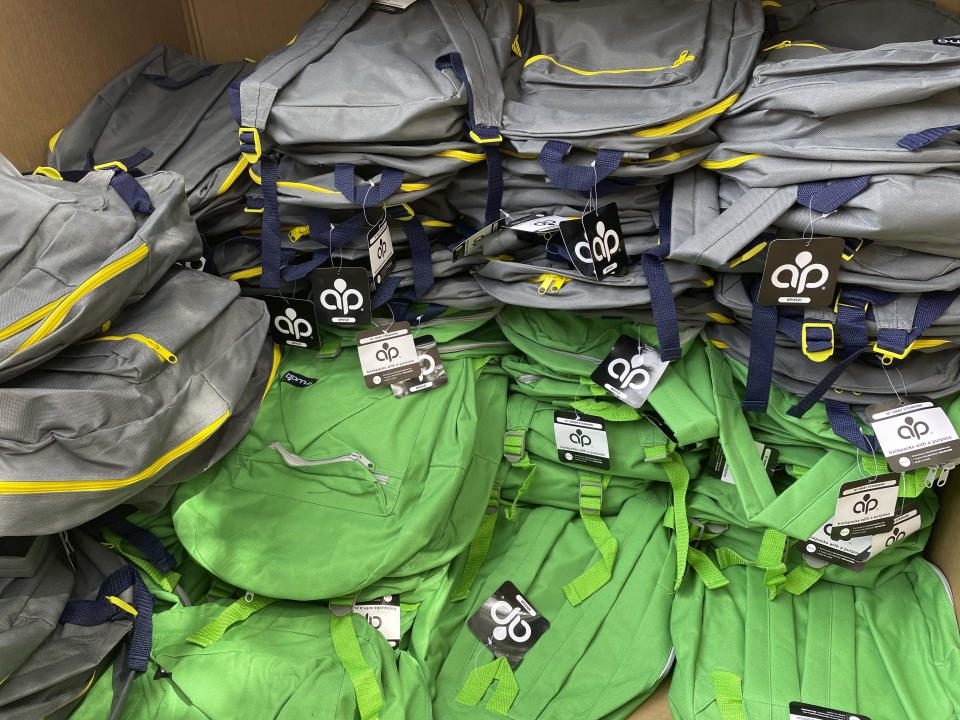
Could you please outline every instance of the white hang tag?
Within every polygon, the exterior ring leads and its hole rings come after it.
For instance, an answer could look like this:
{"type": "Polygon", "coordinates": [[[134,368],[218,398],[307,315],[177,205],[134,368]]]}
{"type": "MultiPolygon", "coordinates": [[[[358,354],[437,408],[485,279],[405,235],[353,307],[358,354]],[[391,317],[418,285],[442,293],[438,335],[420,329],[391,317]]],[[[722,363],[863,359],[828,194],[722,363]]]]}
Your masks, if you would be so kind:
{"type": "Polygon", "coordinates": [[[599,385],[623,402],[638,410],[642,406],[663,375],[669,363],[661,360],[659,353],[652,347],[639,345],[638,341],[623,334],[616,342],[608,355],[594,371],[591,376],[591,380],[599,385]]]}
{"type": "Polygon", "coordinates": [[[871,537],[860,537],[849,540],[834,540],[831,535],[831,531],[834,520],[832,516],[829,521],[822,526],[813,534],[809,540],[798,542],[796,547],[804,554],[859,572],[868,558],[872,542],[871,537]]]}
{"type": "Polygon", "coordinates": [[[950,465],[960,460],[960,437],[944,411],[931,400],[919,399],[895,400],[870,406],[866,410],[867,418],[891,467],[902,472],[918,467],[929,467],[950,465]]]}
{"type": "Polygon", "coordinates": [[[452,252],[454,261],[460,260],[470,255],[483,254],[483,240],[501,229],[504,221],[501,218],[492,223],[488,224],[472,235],[466,238],[453,248],[452,252]]]}
{"type": "Polygon", "coordinates": [[[853,538],[889,532],[894,526],[900,482],[900,473],[887,473],[874,478],[869,478],[845,483],[841,486],[831,531],[831,537],[835,540],[848,540],[853,538]]]}
{"type": "Polygon", "coordinates": [[[569,412],[557,411],[554,414],[554,428],[555,440],[560,461],[584,465],[606,470],[610,468],[610,454],[604,420],[598,417],[569,412]]]}
{"type": "Polygon", "coordinates": [[[394,649],[398,647],[401,637],[401,614],[399,597],[394,595],[361,602],[354,602],[352,606],[331,603],[329,607],[331,614],[337,617],[344,617],[353,612],[360,615],[374,628],[380,632],[394,649]]]}
{"type": "Polygon", "coordinates": [[[894,520],[894,526],[887,532],[872,536],[871,558],[896,543],[915,533],[921,529],[922,521],[919,505],[915,503],[911,503],[898,514],[894,520]]]}
{"type": "Polygon", "coordinates": [[[552,234],[560,230],[560,223],[570,220],[567,217],[555,215],[539,215],[541,216],[525,217],[514,223],[508,225],[508,228],[519,233],[542,234],[552,234]]]}
{"type": "Polygon", "coordinates": [[[382,387],[416,377],[421,373],[417,350],[411,332],[411,326],[408,322],[393,323],[389,332],[374,329],[358,332],[356,338],[359,357],[364,379],[369,388],[382,387]]]}
{"type": "Polygon", "coordinates": [[[384,218],[376,227],[372,228],[368,234],[368,251],[373,279],[375,288],[379,286],[392,269],[394,256],[394,248],[388,224],[384,218]]]}

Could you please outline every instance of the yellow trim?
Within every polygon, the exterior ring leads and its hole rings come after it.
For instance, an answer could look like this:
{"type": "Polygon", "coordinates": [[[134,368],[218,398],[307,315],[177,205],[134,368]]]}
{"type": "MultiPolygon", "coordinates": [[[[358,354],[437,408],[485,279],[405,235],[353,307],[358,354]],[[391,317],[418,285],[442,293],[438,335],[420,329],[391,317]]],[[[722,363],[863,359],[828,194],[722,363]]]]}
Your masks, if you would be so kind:
{"type": "Polygon", "coordinates": [[[934,339],[917,339],[908,346],[903,353],[897,353],[889,350],[878,348],[876,341],[871,344],[871,348],[876,354],[880,355],[882,364],[887,365],[892,364],[895,359],[905,359],[913,350],[934,348],[945,344],[949,344],[950,340],[934,339]]]}
{"type": "Polygon", "coordinates": [[[764,154],[746,154],[731,159],[719,161],[704,160],[700,162],[700,166],[706,169],[715,170],[736,167],[750,160],[757,158],[764,157],[764,154]]]}
{"type": "Polygon", "coordinates": [[[124,271],[140,262],[149,253],[148,245],[141,245],[134,250],[100,269],[70,293],[62,298],[55,308],[29,338],[15,350],[14,354],[27,348],[42,340],[55,331],[72,307],[85,296],[124,271]]]}
{"type": "Polygon", "coordinates": [[[864,241],[862,238],[858,238],[859,243],[850,253],[844,252],[842,254],[842,258],[847,261],[851,260],[858,251],[863,247],[864,241]]]}
{"type": "Polygon", "coordinates": [[[441,227],[445,228],[454,227],[453,223],[443,221],[435,220],[426,220],[421,222],[424,227],[441,227]]]}
{"type": "Polygon", "coordinates": [[[416,213],[410,205],[406,203],[400,203],[400,204],[388,206],[391,207],[401,207],[406,211],[405,215],[397,218],[396,219],[400,221],[407,221],[411,220],[415,217],[416,213]]]}
{"type": "Polygon", "coordinates": [[[813,362],[824,362],[833,355],[835,338],[833,324],[825,322],[805,322],[802,324],[801,335],[802,353],[813,362]],[[814,327],[824,327],[830,330],[831,340],[830,338],[831,347],[827,350],[813,352],[808,349],[806,330],[814,327]]]}
{"type": "Polygon", "coordinates": [[[802,47],[812,47],[824,50],[829,52],[829,48],[815,43],[799,42],[794,42],[787,40],[780,43],[763,49],[762,52],[766,52],[774,50],[777,50],[793,46],[802,47]]]}
{"type": "Polygon", "coordinates": [[[736,102],[739,97],[739,93],[735,93],[727,98],[697,113],[673,122],[634,132],[632,135],[642,137],[658,137],[673,134],[690,126],[708,117],[722,113],[736,102]]]}
{"type": "Polygon", "coordinates": [[[715,285],[715,281],[712,277],[707,279],[701,279],[701,282],[707,287],[712,287],[715,285]]]}
{"type": "Polygon", "coordinates": [[[423,183],[402,183],[399,190],[406,192],[411,192],[425,190],[431,187],[429,184],[423,183]]]}
{"type": "Polygon", "coordinates": [[[781,3],[774,0],[762,0],[761,5],[763,7],[782,7],[781,3]]]}
{"type": "Polygon", "coordinates": [[[725,349],[729,348],[729,345],[721,341],[717,340],[711,340],[710,341],[712,345],[713,345],[719,349],[725,349]]]}
{"type": "Polygon", "coordinates": [[[741,255],[731,260],[728,267],[732,268],[750,259],[760,253],[767,246],[767,242],[762,242],[741,255]]]}
{"type": "Polygon", "coordinates": [[[97,337],[84,341],[79,344],[85,344],[103,341],[120,341],[128,339],[137,341],[145,345],[155,352],[162,361],[172,364],[177,364],[178,360],[177,356],[156,341],[143,335],[134,333],[120,336],[103,336],[97,337]]]}
{"type": "Polygon", "coordinates": [[[59,171],[52,167],[46,166],[39,166],[31,173],[34,175],[40,174],[56,180],[63,180],[62,176],[59,171]]]}
{"type": "Polygon", "coordinates": [[[24,317],[12,324],[0,330],[0,341],[5,340],[14,335],[39,322],[44,318],[62,301],[64,296],[62,296],[24,317]]]}
{"type": "Polygon", "coordinates": [[[467,162],[474,163],[483,161],[486,157],[484,153],[475,153],[459,150],[449,150],[436,153],[434,153],[434,156],[439,157],[446,157],[458,159],[467,162]]]}
{"type": "Polygon", "coordinates": [[[637,160],[624,159],[621,163],[638,164],[647,164],[661,162],[671,162],[699,150],[699,148],[692,148],[684,150],[678,151],[663,156],[637,160]]]}
{"type": "Polygon", "coordinates": [[[594,71],[578,69],[561,63],[555,59],[547,55],[535,55],[528,59],[524,64],[524,68],[535,62],[542,60],[547,60],[564,69],[585,76],[593,76],[605,74],[622,74],[640,72],[654,72],[678,67],[687,62],[695,60],[696,56],[690,55],[688,51],[684,50],[673,64],[665,66],[647,68],[625,69],[601,70],[594,71]]]}
{"type": "Polygon", "coordinates": [[[107,320],[109,321],[104,322],[102,326],[100,331],[104,333],[108,331],[111,326],[111,321],[107,320]]]}
{"type": "Polygon", "coordinates": [[[468,135],[475,142],[479,144],[484,144],[497,143],[502,142],[503,138],[500,134],[495,138],[482,138],[475,133],[475,132],[471,130],[468,135]]]}
{"type": "Polygon", "coordinates": [[[286,44],[288,46],[292,45],[296,40],[297,38],[299,36],[295,34],[286,44]]]}
{"type": "Polygon", "coordinates": [[[519,31],[522,20],[523,10],[522,2],[518,2],[518,12],[517,31],[511,47],[512,51],[519,57],[522,57],[522,51],[519,44],[519,31]]]}
{"type": "Polygon", "coordinates": [[[501,148],[500,150],[501,154],[524,159],[534,159],[538,158],[538,154],[522,153],[501,148]]]}
{"type": "Polygon", "coordinates": [[[128,478],[109,480],[87,481],[42,481],[34,482],[12,481],[0,481],[0,494],[35,494],[65,492],[84,492],[107,491],[133,485],[156,474],[168,464],[196,448],[208,439],[230,416],[230,411],[226,411],[221,416],[179,445],[167,452],[142,471],[128,478]]]}
{"type": "Polygon", "coordinates": [[[121,599],[115,596],[105,596],[105,599],[116,606],[135,617],[138,617],[138,611],[133,607],[121,599]]]}
{"type": "Polygon", "coordinates": [[[242,157],[247,160],[249,164],[257,163],[262,153],[262,147],[259,132],[256,128],[248,127],[240,127],[238,130],[239,143],[244,146],[243,134],[250,133],[253,135],[254,153],[245,152],[241,152],[242,157]]]}
{"type": "MultiPolygon", "coordinates": [[[[278,187],[287,187],[300,189],[327,194],[342,194],[337,190],[332,190],[307,184],[287,181],[277,181],[278,187]]],[[[400,190],[404,192],[411,192],[429,189],[431,185],[423,183],[401,183],[400,190]]],[[[248,173],[253,181],[258,185],[262,185],[262,178],[251,168],[248,173]]],[[[248,212],[262,212],[262,210],[248,210],[248,212]]]]}
{"type": "Polygon", "coordinates": [[[92,168],[96,171],[113,168],[117,168],[125,172],[129,171],[126,165],[119,161],[110,161],[112,162],[103,163],[95,166],[92,168]]]}
{"type": "Polygon", "coordinates": [[[708,317],[717,322],[721,324],[735,324],[736,320],[732,318],[726,316],[719,313],[712,313],[706,313],[708,317]]]}
{"type": "Polygon", "coordinates": [[[276,376],[282,356],[282,350],[280,345],[275,343],[273,349],[273,358],[271,371],[268,382],[260,401],[261,405],[265,399],[267,394],[272,386],[276,376]]]}
{"type": "Polygon", "coordinates": [[[262,275],[262,267],[255,267],[233,273],[228,276],[228,280],[236,281],[260,276],[262,275]]]}
{"type": "Polygon", "coordinates": [[[240,158],[240,159],[225,179],[223,183],[217,191],[216,195],[219,196],[226,192],[249,165],[250,163],[246,156],[240,158]]]}
{"type": "Polygon", "coordinates": [[[63,128],[57,132],[52,136],[48,142],[48,146],[50,153],[54,152],[54,149],[56,144],[64,129],[63,128]]]}

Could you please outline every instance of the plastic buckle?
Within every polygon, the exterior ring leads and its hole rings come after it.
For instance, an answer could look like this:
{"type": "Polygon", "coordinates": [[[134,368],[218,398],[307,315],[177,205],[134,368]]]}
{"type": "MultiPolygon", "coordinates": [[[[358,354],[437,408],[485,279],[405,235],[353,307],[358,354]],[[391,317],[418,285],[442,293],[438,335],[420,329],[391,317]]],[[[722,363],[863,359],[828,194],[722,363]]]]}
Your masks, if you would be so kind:
{"type": "Polygon", "coordinates": [[[241,155],[251,164],[256,163],[261,156],[262,150],[261,142],[259,132],[256,128],[244,127],[240,127],[238,133],[241,145],[249,145],[244,136],[247,132],[252,135],[252,142],[254,149],[253,153],[241,151],[241,155]]]}
{"type": "Polygon", "coordinates": [[[857,238],[859,242],[856,247],[846,253],[846,247],[844,252],[842,252],[842,258],[847,261],[851,260],[854,256],[862,247],[864,243],[863,238],[857,238]]]}
{"type": "Polygon", "coordinates": [[[804,355],[814,362],[822,362],[830,358],[833,353],[835,340],[834,328],[831,323],[823,322],[804,322],[802,325],[802,348],[804,355]],[[808,345],[808,330],[812,328],[819,328],[828,328],[830,332],[830,347],[828,350],[814,351],[810,351],[808,345]]]}
{"type": "Polygon", "coordinates": [[[904,359],[913,349],[915,341],[908,346],[907,346],[902,353],[887,349],[878,347],[877,342],[870,343],[872,350],[881,357],[881,361],[883,365],[891,365],[895,359],[904,359]]]}
{"type": "Polygon", "coordinates": [[[40,166],[35,169],[32,174],[36,175],[40,174],[55,180],[63,180],[62,176],[59,171],[52,167],[46,166],[40,166]]]}
{"type": "Polygon", "coordinates": [[[122,163],[118,161],[111,161],[111,162],[95,165],[93,169],[96,170],[102,170],[112,168],[117,168],[124,172],[129,172],[127,167],[122,163]]]}
{"type": "Polygon", "coordinates": [[[403,216],[392,218],[394,219],[403,222],[411,220],[415,217],[415,212],[409,204],[405,203],[399,203],[401,204],[387,206],[388,209],[394,207],[399,207],[405,209],[407,214],[403,216]]]}
{"type": "Polygon", "coordinates": [[[499,143],[503,141],[503,138],[499,131],[495,128],[484,128],[496,133],[496,137],[482,137],[474,130],[469,131],[469,136],[475,143],[482,144],[499,143]]]}
{"type": "Polygon", "coordinates": [[[485,514],[490,515],[499,513],[498,512],[501,500],[501,493],[502,487],[497,483],[494,487],[486,509],[485,514]]]}
{"type": "Polygon", "coordinates": [[[603,486],[601,482],[581,481],[579,485],[578,502],[581,513],[588,515],[598,514],[600,509],[584,508],[583,503],[583,488],[586,486],[597,487],[599,490],[599,494],[598,498],[602,507],[603,493],[603,486]]]}
{"type": "Polygon", "coordinates": [[[504,452],[502,456],[512,464],[515,464],[521,461],[526,454],[525,445],[525,431],[506,431],[504,434],[504,452]],[[519,454],[508,451],[508,441],[509,447],[513,448],[513,443],[507,440],[514,437],[519,438],[519,454]]]}

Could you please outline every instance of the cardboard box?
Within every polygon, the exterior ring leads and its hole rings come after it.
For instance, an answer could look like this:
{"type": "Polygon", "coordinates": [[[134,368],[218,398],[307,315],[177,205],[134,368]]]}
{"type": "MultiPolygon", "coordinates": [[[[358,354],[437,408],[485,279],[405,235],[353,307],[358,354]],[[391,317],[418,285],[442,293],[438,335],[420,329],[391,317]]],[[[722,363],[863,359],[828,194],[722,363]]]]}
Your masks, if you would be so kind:
{"type": "MultiPolygon", "coordinates": [[[[5,70],[5,112],[0,119],[0,151],[25,172],[43,164],[47,143],[110,78],[157,44],[165,43],[216,63],[247,57],[259,59],[290,40],[323,0],[277,0],[270,2],[247,0],[153,0],[149,2],[128,2],[124,0],[4,0],[0,5],[0,24],[5,34],[0,48],[0,64],[5,70]]],[[[960,554],[952,552],[960,543],[960,472],[942,492],[942,507],[927,555],[948,577],[956,598],[960,598],[960,554]]],[[[670,717],[666,684],[632,715],[630,720],[659,720],[670,717]]],[[[937,4],[960,15],[960,0],[942,0],[937,4]]]]}

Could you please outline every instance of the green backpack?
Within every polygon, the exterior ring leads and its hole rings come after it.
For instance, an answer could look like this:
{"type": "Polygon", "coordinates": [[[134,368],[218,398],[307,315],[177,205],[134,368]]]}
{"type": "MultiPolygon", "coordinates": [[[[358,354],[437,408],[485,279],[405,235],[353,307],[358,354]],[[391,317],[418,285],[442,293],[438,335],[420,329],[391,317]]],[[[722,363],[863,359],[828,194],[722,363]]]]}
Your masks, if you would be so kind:
{"type": "Polygon", "coordinates": [[[182,545],[205,568],[228,583],[255,593],[298,600],[326,599],[362,593],[362,599],[416,591],[421,581],[445,567],[473,539],[500,464],[505,413],[506,377],[487,369],[487,359],[446,357],[446,385],[399,399],[387,388],[366,388],[356,352],[345,350],[332,359],[318,359],[313,351],[287,350],[250,433],[222,461],[180,488],[173,502],[173,521],[182,545]]]}
{"type": "Polygon", "coordinates": [[[654,690],[673,664],[673,653],[668,628],[673,591],[673,550],[669,532],[661,525],[669,494],[665,487],[652,484],[625,501],[618,515],[610,520],[611,538],[619,553],[609,581],[578,605],[571,604],[565,586],[590,563],[601,573],[603,564],[576,514],[559,508],[519,506],[513,522],[493,511],[486,552],[477,553],[482,537],[451,566],[445,589],[421,604],[411,634],[410,651],[421,663],[432,682],[434,715],[439,718],[494,717],[493,713],[510,718],[576,718],[583,720],[624,718],[654,690]],[[505,657],[495,658],[466,623],[506,581],[512,582],[537,612],[549,622],[549,627],[532,646],[514,671],[505,657]]]}
{"type": "Polygon", "coordinates": [[[691,576],[674,599],[671,627],[677,660],[668,697],[674,716],[686,720],[782,720],[791,716],[790,703],[803,703],[879,720],[890,718],[923,718],[927,720],[951,720],[960,714],[960,639],[952,600],[944,578],[935,567],[917,556],[898,574],[873,589],[823,582],[797,598],[788,594],[768,603],[763,570],[751,567],[730,567],[730,585],[711,591],[691,576]]]}

